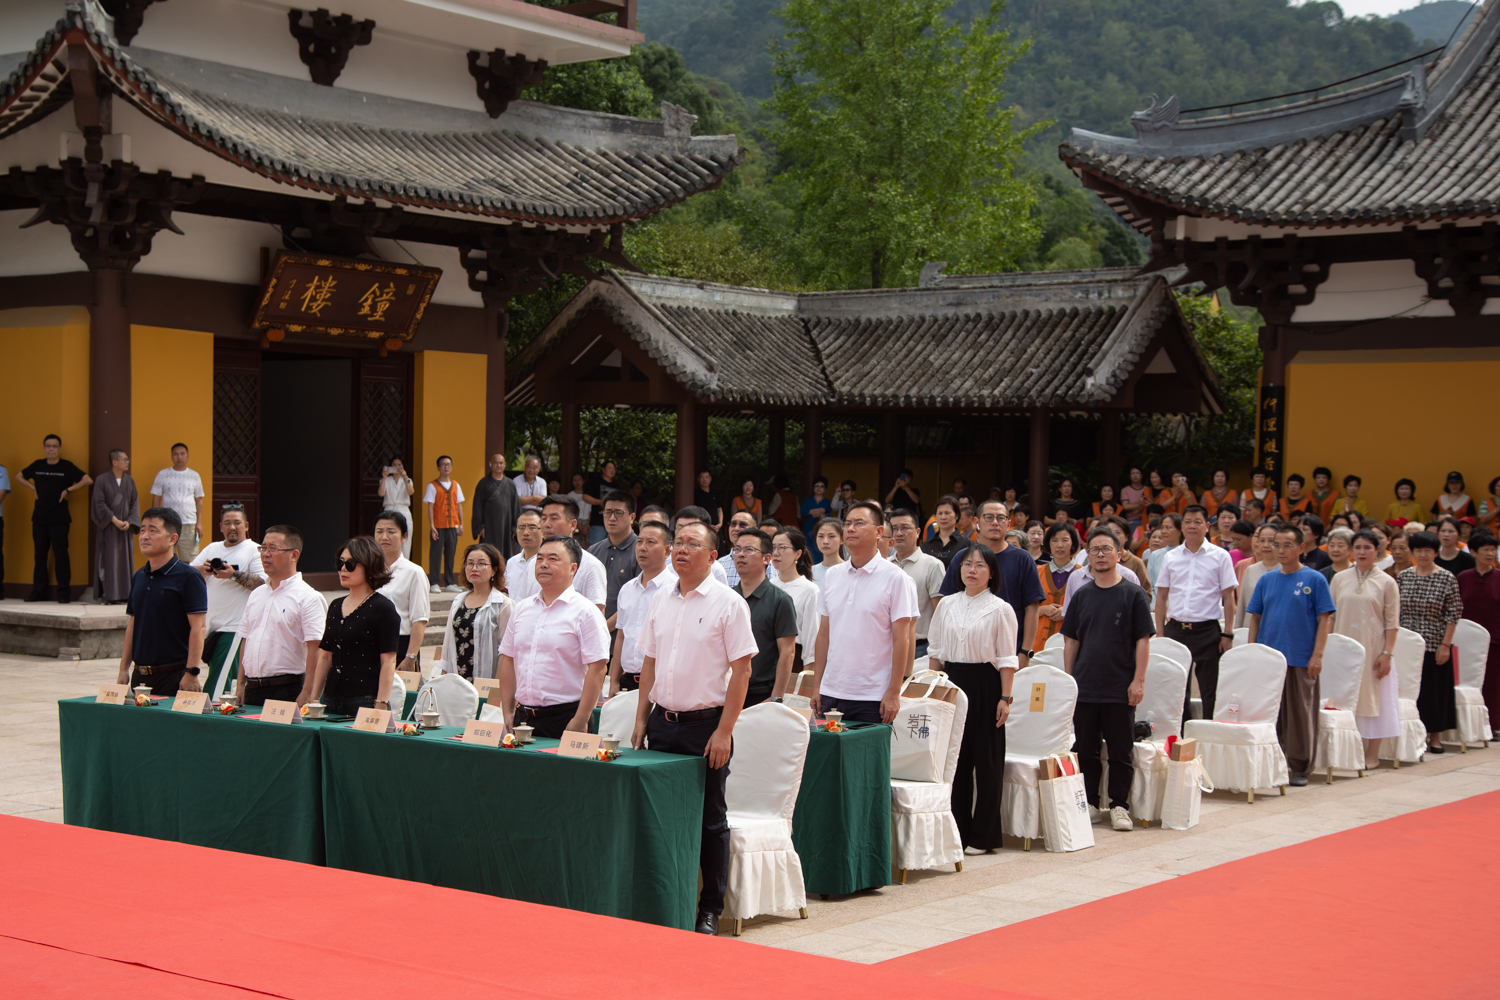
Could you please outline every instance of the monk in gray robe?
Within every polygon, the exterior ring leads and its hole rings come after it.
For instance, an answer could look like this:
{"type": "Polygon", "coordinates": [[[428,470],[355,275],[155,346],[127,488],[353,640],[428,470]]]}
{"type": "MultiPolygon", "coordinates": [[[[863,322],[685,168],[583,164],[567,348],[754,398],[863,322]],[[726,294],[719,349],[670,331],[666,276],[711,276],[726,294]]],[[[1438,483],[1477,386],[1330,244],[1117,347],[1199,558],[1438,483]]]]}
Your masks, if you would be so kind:
{"type": "Polygon", "coordinates": [[[474,538],[496,547],[506,559],[520,550],[515,538],[515,527],[520,508],[519,498],[513,482],[507,475],[504,454],[491,455],[489,464],[490,474],[480,480],[474,491],[471,524],[474,538]]]}
{"type": "Polygon", "coordinates": [[[131,460],[125,451],[117,449],[110,452],[111,471],[95,480],[92,494],[91,517],[96,527],[96,561],[93,578],[97,598],[108,603],[124,603],[129,596],[134,572],[133,555],[135,547],[133,536],[140,528],[139,500],[136,484],[128,472],[131,460]]]}

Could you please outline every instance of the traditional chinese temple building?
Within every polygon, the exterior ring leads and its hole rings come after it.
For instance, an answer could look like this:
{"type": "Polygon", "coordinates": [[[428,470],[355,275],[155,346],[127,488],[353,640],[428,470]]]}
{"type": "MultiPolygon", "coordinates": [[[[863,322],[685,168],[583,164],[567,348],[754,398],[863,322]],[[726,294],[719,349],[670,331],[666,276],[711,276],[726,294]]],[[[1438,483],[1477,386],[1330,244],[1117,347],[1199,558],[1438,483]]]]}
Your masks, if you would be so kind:
{"type": "Polygon", "coordinates": [[[1500,378],[1500,183],[1493,121],[1500,112],[1500,4],[1490,0],[1439,58],[1389,79],[1267,110],[1182,120],[1175,98],[1133,116],[1136,136],[1125,138],[1074,130],[1059,154],[1084,182],[1152,241],[1146,272],[1185,266],[1181,280],[1227,290],[1232,302],[1257,308],[1264,319],[1258,458],[1276,477],[1321,466],[1363,477],[1370,509],[1383,512],[1399,477],[1413,478],[1425,507],[1441,491],[1447,471],[1459,469],[1476,497],[1500,468],[1491,435],[1482,430],[1500,378]]]}
{"type": "MultiPolygon", "coordinates": [[[[734,137],[692,137],[691,118],[666,105],[662,121],[574,111],[516,99],[548,65],[622,56],[638,41],[632,0],[596,0],[552,9],[515,0],[352,0],[348,9],[305,11],[271,0],[84,0],[9,0],[0,21],[0,459],[13,475],[39,455],[43,434],[61,434],[64,456],[96,476],[107,470],[110,449],[127,448],[143,498],[174,441],[186,442],[206,484],[209,521],[224,501],[244,502],[254,531],[279,520],[294,523],[308,534],[305,569],[329,569],[337,544],[373,522],[381,467],[399,453],[419,485],[433,477],[436,455],[448,452],[466,493],[483,473],[484,455],[504,450],[504,304],[563,271],[592,277],[601,264],[628,265],[619,252],[622,228],[718,183],[742,156],[734,137]]],[[[30,577],[29,533],[14,529],[5,542],[11,595],[30,577]]],[[[87,494],[74,499],[74,565],[87,565],[87,494]]],[[[32,496],[19,488],[6,505],[13,525],[28,521],[32,496]]]]}

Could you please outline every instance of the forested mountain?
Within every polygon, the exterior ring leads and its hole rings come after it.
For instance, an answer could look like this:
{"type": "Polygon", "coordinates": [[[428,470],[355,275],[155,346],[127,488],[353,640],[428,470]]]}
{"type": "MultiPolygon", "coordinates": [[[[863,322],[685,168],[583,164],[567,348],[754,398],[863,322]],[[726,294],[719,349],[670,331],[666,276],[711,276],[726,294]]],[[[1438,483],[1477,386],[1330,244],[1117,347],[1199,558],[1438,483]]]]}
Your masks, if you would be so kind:
{"type": "Polygon", "coordinates": [[[1460,22],[1467,22],[1478,9],[1479,4],[1458,0],[1433,0],[1390,16],[1390,20],[1402,22],[1408,26],[1417,40],[1431,42],[1425,49],[1445,43],[1454,33],[1460,22]]]}

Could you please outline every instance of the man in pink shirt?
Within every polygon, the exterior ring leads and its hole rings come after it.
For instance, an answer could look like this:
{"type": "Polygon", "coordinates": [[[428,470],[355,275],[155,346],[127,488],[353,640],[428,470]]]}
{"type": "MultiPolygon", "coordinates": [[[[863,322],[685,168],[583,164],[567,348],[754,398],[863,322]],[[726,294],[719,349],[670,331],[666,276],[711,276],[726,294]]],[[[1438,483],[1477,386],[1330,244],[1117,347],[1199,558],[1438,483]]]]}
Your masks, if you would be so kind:
{"type": "Polygon", "coordinates": [[[717,533],[705,523],[682,524],[675,535],[672,562],[678,580],[654,597],[637,641],[643,657],[639,683],[641,692],[632,747],[707,758],[700,854],[702,881],[695,931],[716,936],[727,884],[730,840],[725,792],[732,749],[732,732],[748,690],[752,657],[758,652],[748,604],[739,594],[710,576],[718,545],[717,533]]]}

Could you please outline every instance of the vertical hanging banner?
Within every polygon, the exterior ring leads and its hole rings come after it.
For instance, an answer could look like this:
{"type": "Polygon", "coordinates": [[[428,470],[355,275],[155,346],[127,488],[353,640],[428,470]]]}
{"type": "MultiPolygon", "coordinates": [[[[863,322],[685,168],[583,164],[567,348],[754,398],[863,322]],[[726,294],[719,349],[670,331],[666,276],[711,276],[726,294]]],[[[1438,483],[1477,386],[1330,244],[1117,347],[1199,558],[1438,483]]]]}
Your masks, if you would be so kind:
{"type": "Polygon", "coordinates": [[[257,330],[276,329],[408,342],[412,339],[442,272],[435,268],[370,260],[279,252],[269,272],[250,325],[257,330]]]}
{"type": "Polygon", "coordinates": [[[1285,437],[1285,387],[1280,385],[1261,386],[1257,424],[1257,463],[1267,471],[1268,486],[1280,490],[1283,472],[1285,437]]]}

